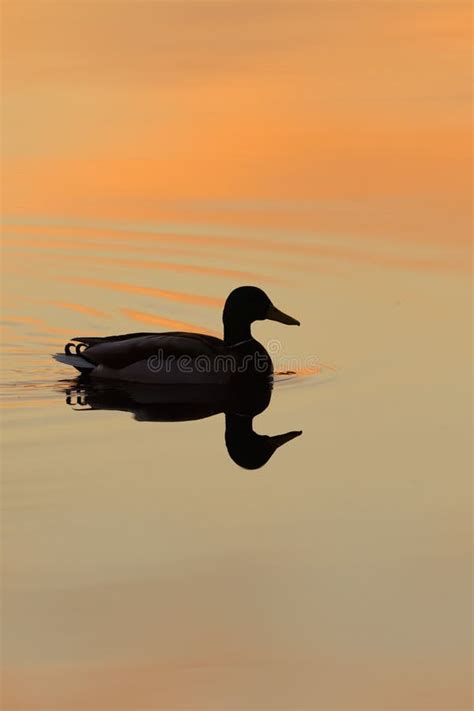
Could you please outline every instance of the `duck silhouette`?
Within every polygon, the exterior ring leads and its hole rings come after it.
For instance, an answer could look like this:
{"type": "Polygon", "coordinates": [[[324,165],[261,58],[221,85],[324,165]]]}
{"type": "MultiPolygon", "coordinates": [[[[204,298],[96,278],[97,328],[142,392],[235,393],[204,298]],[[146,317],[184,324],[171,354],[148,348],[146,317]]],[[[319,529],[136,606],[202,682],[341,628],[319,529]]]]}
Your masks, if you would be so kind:
{"type": "Polygon", "coordinates": [[[301,429],[270,436],[256,433],[253,428],[253,418],[264,411],[270,404],[273,387],[272,379],[264,376],[256,378],[234,377],[228,385],[191,385],[171,384],[155,387],[139,383],[124,382],[120,383],[81,376],[65,386],[66,403],[78,411],[105,410],[131,412],[137,422],[173,422],[197,420],[220,414],[225,415],[225,442],[229,456],[240,467],[252,470],[258,469],[268,462],[278,448],[302,434],[301,429]]]}
{"type": "Polygon", "coordinates": [[[241,286],[231,292],[226,301],[223,312],[223,340],[210,335],[184,332],[136,333],[115,336],[93,337],[76,337],[66,344],[64,352],[53,356],[57,361],[74,367],[82,373],[97,378],[109,379],[140,383],[222,384],[229,383],[234,374],[271,375],[273,371],[272,361],[266,350],[251,334],[251,325],[254,321],[268,319],[289,325],[300,325],[299,321],[277,309],[263,290],[253,286],[241,286]]]}

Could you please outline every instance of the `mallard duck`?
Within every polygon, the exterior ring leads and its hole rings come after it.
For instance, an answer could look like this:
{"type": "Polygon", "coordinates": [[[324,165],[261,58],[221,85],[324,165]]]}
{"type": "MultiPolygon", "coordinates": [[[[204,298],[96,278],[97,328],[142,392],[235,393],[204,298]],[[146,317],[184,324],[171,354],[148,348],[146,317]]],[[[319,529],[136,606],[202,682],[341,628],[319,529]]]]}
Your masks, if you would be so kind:
{"type": "Polygon", "coordinates": [[[251,286],[242,286],[232,291],[226,301],[223,312],[224,338],[220,339],[209,335],[184,332],[140,333],[101,337],[76,337],[66,344],[64,352],[53,356],[58,361],[74,367],[82,373],[97,377],[133,382],[150,383],[227,383],[235,374],[270,375],[274,373],[271,358],[263,346],[251,336],[251,325],[254,321],[269,319],[289,325],[300,325],[299,321],[277,309],[262,289],[251,286]]]}

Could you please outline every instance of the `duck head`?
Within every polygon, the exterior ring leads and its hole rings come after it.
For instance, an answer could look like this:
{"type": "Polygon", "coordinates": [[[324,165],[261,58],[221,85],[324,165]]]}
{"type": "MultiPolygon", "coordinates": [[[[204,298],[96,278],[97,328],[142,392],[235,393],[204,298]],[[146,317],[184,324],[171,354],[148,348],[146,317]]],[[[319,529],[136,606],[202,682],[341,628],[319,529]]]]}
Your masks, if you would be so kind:
{"type": "Polygon", "coordinates": [[[299,321],[276,308],[263,290],[253,286],[241,286],[231,292],[226,301],[223,312],[224,340],[227,345],[251,338],[250,326],[254,321],[267,319],[290,325],[300,325],[299,321]]]}

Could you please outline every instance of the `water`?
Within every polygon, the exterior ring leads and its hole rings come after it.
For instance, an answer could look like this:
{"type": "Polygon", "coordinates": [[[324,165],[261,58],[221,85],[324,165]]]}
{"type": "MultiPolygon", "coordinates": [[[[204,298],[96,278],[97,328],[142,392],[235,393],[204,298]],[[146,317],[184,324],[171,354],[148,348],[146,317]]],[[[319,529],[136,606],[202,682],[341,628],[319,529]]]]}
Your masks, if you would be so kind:
{"type": "Polygon", "coordinates": [[[470,2],[26,2],[3,2],[2,91],[3,246],[2,259],[2,617],[3,707],[8,711],[466,711],[470,706],[471,676],[471,315],[471,65],[470,2]],[[255,432],[267,435],[301,431],[258,469],[249,469],[240,428],[226,439],[223,407],[201,419],[166,421],[160,405],[141,390],[88,389],[71,370],[50,358],[72,337],[176,329],[221,334],[221,308],[229,291],[245,283],[264,288],[277,307],[301,321],[299,329],[267,321],[254,324],[253,333],[270,351],[278,374],[268,406],[252,419],[255,432]]]}
{"type": "Polygon", "coordinates": [[[190,224],[185,247],[154,225],[126,229],[44,223],[7,226],[3,353],[4,401],[3,499],[6,681],[28,708],[347,708],[409,708],[447,708],[448,700],[463,703],[468,657],[467,535],[469,526],[467,353],[461,313],[467,289],[466,277],[438,262],[437,269],[420,270],[415,251],[406,249],[406,268],[371,242],[363,247],[384,261],[384,268],[328,256],[321,265],[319,240],[289,243],[275,233],[275,250],[251,249],[247,236],[206,240],[190,224]],[[251,472],[236,465],[225,450],[223,414],[188,422],[136,421],[132,413],[109,409],[76,411],[74,372],[49,358],[69,337],[188,325],[219,333],[222,301],[231,289],[244,281],[259,284],[281,308],[301,319],[300,329],[267,322],[254,324],[254,333],[268,347],[279,371],[270,404],[253,422],[256,432],[270,434],[302,429],[303,435],[281,447],[263,468],[251,472]],[[28,679],[28,689],[18,691],[21,680],[28,679]]]}

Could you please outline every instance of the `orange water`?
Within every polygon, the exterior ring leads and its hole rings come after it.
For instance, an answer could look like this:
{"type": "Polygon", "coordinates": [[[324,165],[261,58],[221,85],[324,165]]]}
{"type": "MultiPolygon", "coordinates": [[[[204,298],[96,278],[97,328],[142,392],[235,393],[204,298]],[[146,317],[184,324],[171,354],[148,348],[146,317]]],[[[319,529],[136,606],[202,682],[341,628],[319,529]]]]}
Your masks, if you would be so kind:
{"type": "Polygon", "coordinates": [[[469,4],[449,2],[37,3],[5,3],[5,189],[3,235],[3,620],[4,706],[7,711],[275,711],[326,710],[468,711],[470,689],[470,342],[468,98],[469,4]],[[278,307],[302,321],[299,330],[271,322],[256,323],[253,332],[272,354],[279,375],[269,408],[255,419],[256,431],[271,434],[302,428],[303,435],[281,448],[264,468],[252,473],[236,466],[226,454],[223,415],[191,422],[139,422],[119,411],[76,412],[65,400],[73,372],[49,358],[72,336],[177,328],[220,334],[222,304],[232,287],[248,283],[264,288],[278,307]]]}

